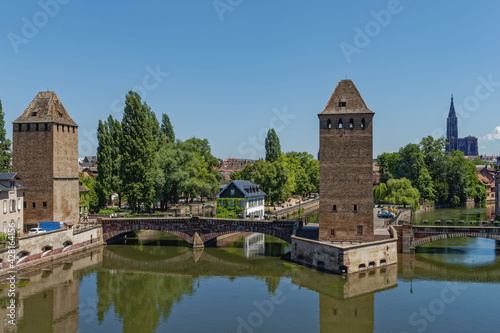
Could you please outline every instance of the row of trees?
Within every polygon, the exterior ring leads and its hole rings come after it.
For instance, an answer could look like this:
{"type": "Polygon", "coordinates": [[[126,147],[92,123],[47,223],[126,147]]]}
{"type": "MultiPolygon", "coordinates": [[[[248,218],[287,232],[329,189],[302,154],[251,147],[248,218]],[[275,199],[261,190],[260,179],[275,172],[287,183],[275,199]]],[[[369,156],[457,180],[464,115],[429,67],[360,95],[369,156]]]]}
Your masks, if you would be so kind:
{"type": "Polygon", "coordinates": [[[10,151],[10,147],[11,143],[9,139],[6,138],[5,122],[4,117],[1,100],[0,101],[0,172],[11,172],[12,170],[10,163],[12,155],[10,151]]]}
{"type": "Polygon", "coordinates": [[[110,115],[106,121],[99,121],[97,132],[98,144],[97,152],[98,168],[97,188],[96,194],[101,196],[98,206],[103,206],[110,198],[113,193],[118,194],[120,206],[122,198],[126,198],[131,210],[136,211],[143,207],[148,208],[159,203],[163,210],[169,202],[176,202],[182,197],[189,199],[199,196],[213,196],[217,193],[220,176],[213,167],[219,164],[217,159],[211,153],[211,149],[207,139],[192,138],[183,142],[175,139],[175,134],[169,118],[166,114],[162,114],[161,125],[155,114],[136,92],[130,91],[126,97],[124,113],[121,123],[110,115]]]}
{"type": "Polygon", "coordinates": [[[314,159],[313,156],[305,152],[289,152],[285,154],[281,150],[279,139],[274,130],[270,129],[265,140],[266,156],[266,160],[259,160],[251,164],[247,164],[244,169],[231,175],[232,179],[248,180],[260,185],[263,191],[267,194],[266,201],[270,203],[287,200],[293,194],[297,194],[304,195],[310,193],[319,191],[319,161],[314,159]]]}
{"type": "Polygon", "coordinates": [[[377,159],[380,170],[382,183],[387,183],[391,179],[408,179],[413,187],[417,189],[421,197],[428,201],[433,201],[439,204],[450,204],[456,206],[465,203],[467,199],[473,199],[477,202],[484,202],[487,196],[486,188],[477,178],[477,170],[475,164],[464,157],[461,151],[446,152],[446,138],[435,139],[431,136],[422,139],[420,144],[409,144],[401,148],[398,152],[380,154],[377,159]]]}

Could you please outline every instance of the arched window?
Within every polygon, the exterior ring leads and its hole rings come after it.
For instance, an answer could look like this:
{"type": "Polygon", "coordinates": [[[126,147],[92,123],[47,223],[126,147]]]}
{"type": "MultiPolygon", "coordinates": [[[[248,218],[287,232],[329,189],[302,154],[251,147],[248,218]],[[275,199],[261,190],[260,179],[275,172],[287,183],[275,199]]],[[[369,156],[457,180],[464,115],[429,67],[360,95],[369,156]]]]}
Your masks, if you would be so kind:
{"type": "Polygon", "coordinates": [[[365,118],[362,118],[361,123],[361,129],[363,129],[364,131],[365,127],[365,118]]]}
{"type": "Polygon", "coordinates": [[[349,129],[353,129],[354,127],[354,122],[352,118],[350,120],[349,129]]]}
{"type": "Polygon", "coordinates": [[[331,129],[331,121],[332,120],[328,119],[327,124],[327,129],[331,129]]]}
{"type": "Polygon", "coordinates": [[[342,123],[342,119],[339,119],[338,126],[339,129],[342,129],[343,127],[342,123]]]}

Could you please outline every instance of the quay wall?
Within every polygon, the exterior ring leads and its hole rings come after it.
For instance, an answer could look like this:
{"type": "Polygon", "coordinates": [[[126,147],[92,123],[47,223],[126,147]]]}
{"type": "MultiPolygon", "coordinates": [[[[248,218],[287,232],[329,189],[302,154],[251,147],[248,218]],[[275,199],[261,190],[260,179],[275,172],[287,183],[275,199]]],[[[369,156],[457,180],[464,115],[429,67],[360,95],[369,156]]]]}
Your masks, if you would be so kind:
{"type": "Polygon", "coordinates": [[[391,226],[391,239],[355,244],[344,244],[324,242],[292,236],[292,252],[291,257],[294,262],[322,270],[324,270],[339,274],[349,274],[386,266],[397,263],[397,244],[398,240],[396,231],[391,226]]]}
{"type": "Polygon", "coordinates": [[[8,247],[0,249],[0,276],[15,270],[20,270],[29,267],[35,266],[49,261],[71,255],[82,250],[90,248],[104,244],[102,237],[102,228],[100,226],[78,232],[74,232],[73,228],[61,229],[39,234],[21,237],[15,247],[8,247]]]}

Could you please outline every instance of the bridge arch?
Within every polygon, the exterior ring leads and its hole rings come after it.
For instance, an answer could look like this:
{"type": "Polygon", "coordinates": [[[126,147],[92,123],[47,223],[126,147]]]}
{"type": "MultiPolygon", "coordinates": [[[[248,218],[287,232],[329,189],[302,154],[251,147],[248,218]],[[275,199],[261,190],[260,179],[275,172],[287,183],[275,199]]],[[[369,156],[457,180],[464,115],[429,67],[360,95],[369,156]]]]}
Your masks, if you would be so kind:
{"type": "Polygon", "coordinates": [[[245,220],[237,220],[205,218],[191,217],[193,218],[149,218],[127,219],[102,219],[103,231],[103,240],[106,242],[113,238],[132,231],[147,230],[152,230],[166,232],[178,237],[193,245],[196,233],[204,244],[213,239],[219,236],[232,233],[247,232],[261,233],[276,237],[286,242],[291,243],[291,237],[298,228],[298,222],[276,222],[245,220]]]}
{"type": "Polygon", "coordinates": [[[473,237],[491,239],[495,240],[500,241],[500,235],[494,234],[485,233],[477,232],[450,232],[452,233],[447,233],[436,235],[429,236],[421,238],[415,239],[412,246],[417,247],[421,245],[437,241],[445,239],[456,238],[469,237],[473,237]]]}

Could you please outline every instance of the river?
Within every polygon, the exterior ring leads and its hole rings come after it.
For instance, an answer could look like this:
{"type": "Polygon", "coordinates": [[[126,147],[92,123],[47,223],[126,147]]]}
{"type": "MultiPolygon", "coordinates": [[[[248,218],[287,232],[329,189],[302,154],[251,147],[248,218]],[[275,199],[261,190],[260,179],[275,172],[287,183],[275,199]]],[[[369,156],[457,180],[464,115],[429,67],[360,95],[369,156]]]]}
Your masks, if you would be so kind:
{"type": "MultiPolygon", "coordinates": [[[[289,250],[289,244],[268,236],[253,234],[250,238],[237,240],[229,247],[192,251],[182,241],[165,236],[146,244],[128,240],[128,245],[110,245],[82,253],[74,257],[17,273],[16,302],[17,332],[37,333],[54,332],[125,332],[129,333],[170,332],[442,332],[498,332],[500,325],[496,297],[500,296],[500,263],[496,242],[488,239],[462,238],[440,241],[420,247],[415,255],[399,255],[399,264],[376,270],[344,277],[321,272],[288,262],[280,257],[289,250]]],[[[5,318],[10,300],[5,287],[0,294],[0,314],[5,318]]],[[[4,319],[2,332],[16,332],[4,319]]]]}

